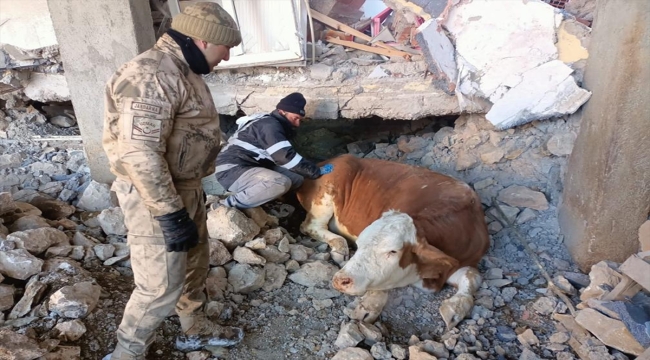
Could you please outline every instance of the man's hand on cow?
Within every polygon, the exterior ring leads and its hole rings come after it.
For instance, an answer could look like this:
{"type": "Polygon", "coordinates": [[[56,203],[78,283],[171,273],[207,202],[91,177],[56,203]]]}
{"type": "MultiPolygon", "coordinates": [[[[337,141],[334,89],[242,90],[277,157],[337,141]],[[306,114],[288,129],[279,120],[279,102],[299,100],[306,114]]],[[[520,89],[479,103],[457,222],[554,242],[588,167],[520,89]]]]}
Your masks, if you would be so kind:
{"type": "Polygon", "coordinates": [[[199,236],[197,227],[185,208],[169,214],[154,217],[154,219],[158,220],[162,231],[166,246],[166,250],[169,252],[186,252],[197,245],[199,236]]]}
{"type": "Polygon", "coordinates": [[[333,167],[335,167],[331,164],[325,164],[327,165],[323,165],[320,169],[320,173],[321,175],[325,175],[330,173],[333,171],[333,167]]]}

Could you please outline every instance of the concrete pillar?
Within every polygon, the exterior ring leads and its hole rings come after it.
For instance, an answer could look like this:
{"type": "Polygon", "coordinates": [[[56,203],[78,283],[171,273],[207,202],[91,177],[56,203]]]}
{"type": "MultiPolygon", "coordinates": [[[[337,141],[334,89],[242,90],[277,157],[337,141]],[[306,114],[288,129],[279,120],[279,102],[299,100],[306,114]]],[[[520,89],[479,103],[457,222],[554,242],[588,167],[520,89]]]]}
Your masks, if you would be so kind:
{"type": "Polygon", "coordinates": [[[565,237],[565,242],[574,260],[584,270],[588,270],[591,265],[605,259],[621,262],[639,249],[638,229],[647,219],[650,209],[650,102],[648,97],[650,86],[650,1],[598,0],[585,77],[585,87],[594,93],[584,108],[581,128],[569,161],[562,203],[559,212],[560,225],[565,237]]]}
{"type": "Polygon", "coordinates": [[[107,81],[117,68],[137,55],[153,46],[155,38],[149,1],[139,0],[84,1],[74,0],[48,0],[49,7],[64,66],[66,79],[69,86],[73,104],[80,128],[93,179],[99,182],[110,183],[114,178],[109,170],[108,161],[102,147],[104,87],[107,81]]]}

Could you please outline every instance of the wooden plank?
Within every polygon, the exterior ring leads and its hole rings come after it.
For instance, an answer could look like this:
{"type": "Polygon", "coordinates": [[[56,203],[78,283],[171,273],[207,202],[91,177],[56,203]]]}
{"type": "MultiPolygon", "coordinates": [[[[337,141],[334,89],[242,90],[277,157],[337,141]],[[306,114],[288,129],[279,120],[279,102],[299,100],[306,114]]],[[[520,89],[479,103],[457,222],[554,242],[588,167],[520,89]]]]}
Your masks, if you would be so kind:
{"type": "Polygon", "coordinates": [[[635,254],[629,257],[619,268],[622,273],[628,276],[635,281],[644,288],[650,292],[650,263],[645,261],[635,254]]]}
{"type": "Polygon", "coordinates": [[[330,38],[332,37],[326,39],[328,42],[352,48],[369,52],[386,56],[396,56],[405,58],[410,59],[411,55],[405,52],[400,51],[391,49],[379,48],[374,47],[357,43],[352,41],[347,41],[336,38],[330,38]]]}
{"type": "MultiPolygon", "coordinates": [[[[311,9],[312,17],[314,19],[336,30],[342,31],[366,41],[371,43],[372,37],[361,32],[328,16],[311,9]]],[[[373,44],[380,47],[388,49],[393,49],[392,47],[380,41],[377,41],[373,44]]]]}
{"type": "Polygon", "coordinates": [[[623,300],[626,298],[630,298],[640,291],[642,287],[629,277],[623,274],[623,278],[616,286],[613,290],[605,295],[602,299],[604,301],[610,301],[623,300]]]}

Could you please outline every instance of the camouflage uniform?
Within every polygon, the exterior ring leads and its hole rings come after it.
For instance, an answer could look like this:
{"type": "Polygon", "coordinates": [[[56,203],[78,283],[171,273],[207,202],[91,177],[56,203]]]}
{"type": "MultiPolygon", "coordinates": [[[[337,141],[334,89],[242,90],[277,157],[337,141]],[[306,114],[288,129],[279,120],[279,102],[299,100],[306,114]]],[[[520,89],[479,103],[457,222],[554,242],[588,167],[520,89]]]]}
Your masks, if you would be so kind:
{"type": "Polygon", "coordinates": [[[214,163],[221,146],[221,135],[218,115],[208,88],[200,76],[191,71],[178,45],[167,35],[163,35],[154,47],[122,66],[108,82],[105,94],[105,116],[103,145],[108,157],[112,171],[117,177],[112,188],[116,193],[124,213],[136,286],[126,307],[118,332],[118,343],[112,359],[141,359],[154,339],[155,331],[163,320],[175,309],[180,318],[183,331],[189,333],[206,324],[202,309],[206,299],[204,290],[209,264],[209,248],[207,240],[206,217],[201,178],[214,172],[214,163]],[[152,217],[175,212],[185,207],[197,226],[199,233],[199,244],[188,252],[167,252],[159,222],[152,217]]]}

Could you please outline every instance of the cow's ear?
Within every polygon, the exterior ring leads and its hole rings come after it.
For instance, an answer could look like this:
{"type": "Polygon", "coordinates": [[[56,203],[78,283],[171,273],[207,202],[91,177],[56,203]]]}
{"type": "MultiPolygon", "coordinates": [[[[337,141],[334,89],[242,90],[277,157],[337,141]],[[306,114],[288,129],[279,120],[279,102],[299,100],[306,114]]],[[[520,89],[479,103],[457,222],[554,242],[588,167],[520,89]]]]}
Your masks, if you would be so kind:
{"type": "Polygon", "coordinates": [[[429,244],[423,239],[419,239],[418,244],[411,249],[414,253],[418,272],[422,279],[425,287],[438,291],[443,287],[450,274],[458,268],[459,264],[457,260],[447,255],[437,248],[429,244]]]}

